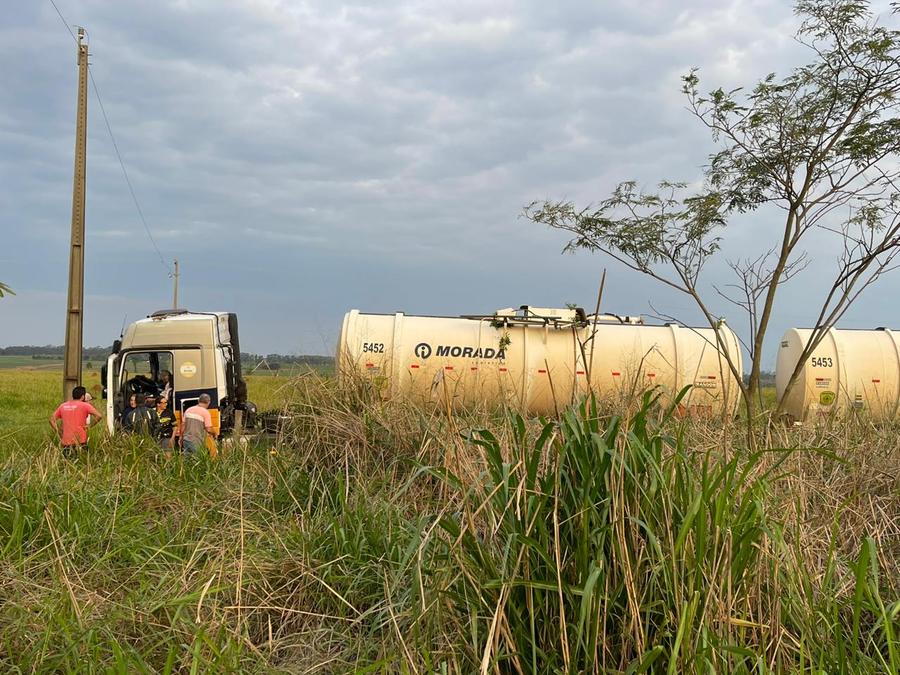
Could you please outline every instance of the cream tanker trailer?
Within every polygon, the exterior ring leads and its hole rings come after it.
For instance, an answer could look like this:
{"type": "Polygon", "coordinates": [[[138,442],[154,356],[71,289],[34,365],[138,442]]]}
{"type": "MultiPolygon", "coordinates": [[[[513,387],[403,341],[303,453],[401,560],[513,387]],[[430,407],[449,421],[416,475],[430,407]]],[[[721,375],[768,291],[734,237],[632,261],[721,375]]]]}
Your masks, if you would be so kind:
{"type": "Polygon", "coordinates": [[[682,404],[690,412],[733,414],[739,401],[739,388],[717,343],[723,344],[741,372],[741,351],[735,334],[723,324],[716,333],[712,328],[690,328],[674,324],[648,325],[638,318],[609,315],[587,316],[582,309],[552,309],[523,306],[518,310],[504,309],[487,316],[438,317],[397,314],[368,314],[353,310],[345,315],[337,349],[337,367],[341,377],[362,376],[374,381],[386,397],[401,396],[418,402],[439,401],[455,406],[508,403],[534,414],[550,414],[592,390],[607,399],[656,387],[669,399],[687,385],[692,386],[682,404]]]}
{"type": "MultiPolygon", "coordinates": [[[[873,330],[839,329],[832,328],[824,336],[813,352],[805,361],[798,378],[782,405],[782,410],[799,421],[818,415],[851,411],[863,411],[874,420],[892,419],[898,415],[900,400],[900,337],[889,329],[881,328],[873,330]]],[[[812,329],[794,329],[787,330],[781,340],[776,367],[776,389],[778,400],[782,402],[789,379],[812,334],[812,329]]]]}

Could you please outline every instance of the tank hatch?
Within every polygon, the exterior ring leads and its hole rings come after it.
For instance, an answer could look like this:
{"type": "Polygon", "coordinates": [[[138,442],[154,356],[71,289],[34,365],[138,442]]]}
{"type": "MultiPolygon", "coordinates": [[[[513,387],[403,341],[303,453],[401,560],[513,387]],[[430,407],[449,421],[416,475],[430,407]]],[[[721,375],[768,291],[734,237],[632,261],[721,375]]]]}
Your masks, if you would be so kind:
{"type": "Polygon", "coordinates": [[[601,323],[599,322],[615,323],[633,325],[644,325],[644,321],[642,315],[619,315],[611,313],[605,313],[597,315],[588,315],[587,320],[592,323],[594,322],[601,323]]]}

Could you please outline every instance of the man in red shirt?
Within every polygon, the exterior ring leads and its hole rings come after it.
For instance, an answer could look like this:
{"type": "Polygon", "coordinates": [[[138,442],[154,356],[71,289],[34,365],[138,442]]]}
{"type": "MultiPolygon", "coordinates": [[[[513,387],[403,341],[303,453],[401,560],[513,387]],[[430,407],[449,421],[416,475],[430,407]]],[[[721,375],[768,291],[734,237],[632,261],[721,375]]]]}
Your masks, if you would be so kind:
{"type": "Polygon", "coordinates": [[[101,419],[101,414],[94,406],[85,401],[86,389],[82,386],[78,386],[73,389],[72,400],[61,404],[50,418],[50,423],[56,433],[60,435],[63,448],[63,456],[68,457],[78,450],[87,448],[88,434],[88,427],[98,424],[101,419]],[[62,428],[59,427],[59,420],[62,420],[62,428]]]}

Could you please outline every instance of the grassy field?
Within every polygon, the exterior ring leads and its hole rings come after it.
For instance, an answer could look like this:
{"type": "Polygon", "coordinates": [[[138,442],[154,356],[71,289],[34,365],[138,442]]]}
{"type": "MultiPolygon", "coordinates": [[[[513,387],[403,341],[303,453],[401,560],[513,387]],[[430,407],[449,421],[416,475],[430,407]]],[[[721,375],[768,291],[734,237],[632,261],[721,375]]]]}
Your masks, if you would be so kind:
{"type": "Polygon", "coordinates": [[[54,370],[61,369],[63,364],[62,359],[34,359],[29,356],[14,356],[0,355],[0,369],[25,369],[54,370]]]}
{"type": "Polygon", "coordinates": [[[896,673],[900,667],[900,443],[896,427],[881,428],[854,421],[817,428],[768,427],[755,438],[764,450],[751,454],[740,426],[678,421],[648,402],[615,416],[588,406],[549,423],[492,410],[454,415],[375,400],[362,389],[339,390],[330,379],[251,377],[249,396],[264,408],[284,408],[294,420],[279,439],[227,448],[218,459],[165,459],[150,443],[108,438],[95,429],[91,453],[74,461],[62,460],[45,419],[58,401],[59,374],[6,369],[0,373],[0,670],[7,672],[210,672],[373,673],[723,672],[896,673]]]}
{"type": "MultiPolygon", "coordinates": [[[[50,438],[51,430],[48,423],[49,415],[59,403],[62,389],[61,372],[48,372],[26,368],[10,368],[0,368],[0,440],[6,436],[31,441],[44,432],[50,438]]],[[[291,387],[291,378],[260,376],[247,377],[249,398],[258,405],[260,410],[270,410],[280,408],[284,401],[283,392],[291,387]]],[[[84,370],[83,383],[95,398],[94,404],[104,413],[105,400],[100,399],[102,389],[99,370],[84,370]]],[[[0,357],[15,359],[20,357],[0,357]]]]}
{"type": "Polygon", "coordinates": [[[247,374],[246,376],[252,378],[272,377],[276,379],[281,378],[289,378],[307,374],[313,373],[323,376],[333,376],[334,368],[332,364],[318,364],[314,365],[302,364],[290,364],[284,365],[275,370],[268,370],[263,367],[254,369],[244,363],[243,373],[248,373],[252,370],[252,375],[247,374]]]}

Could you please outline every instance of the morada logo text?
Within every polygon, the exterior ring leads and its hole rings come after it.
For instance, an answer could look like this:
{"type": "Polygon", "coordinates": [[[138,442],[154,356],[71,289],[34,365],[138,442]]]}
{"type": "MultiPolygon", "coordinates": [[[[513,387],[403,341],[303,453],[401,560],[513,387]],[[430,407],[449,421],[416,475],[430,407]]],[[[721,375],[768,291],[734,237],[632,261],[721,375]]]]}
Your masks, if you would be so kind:
{"type": "Polygon", "coordinates": [[[427,359],[434,353],[439,357],[455,357],[485,359],[496,359],[501,360],[505,359],[505,349],[483,348],[482,347],[439,345],[434,351],[430,344],[424,342],[417,344],[414,350],[415,355],[422,359],[427,359]]]}

